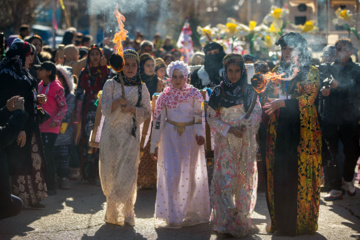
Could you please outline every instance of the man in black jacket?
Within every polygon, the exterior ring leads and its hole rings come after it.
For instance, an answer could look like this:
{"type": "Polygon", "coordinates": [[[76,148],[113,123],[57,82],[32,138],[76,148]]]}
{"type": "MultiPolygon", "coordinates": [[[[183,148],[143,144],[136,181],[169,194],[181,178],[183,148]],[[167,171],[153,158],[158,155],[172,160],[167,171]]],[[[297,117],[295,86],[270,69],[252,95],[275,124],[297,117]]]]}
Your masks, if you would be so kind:
{"type": "Polygon", "coordinates": [[[11,192],[9,178],[9,172],[8,165],[5,153],[3,147],[13,142],[19,134],[25,123],[28,117],[28,113],[24,112],[24,98],[17,96],[15,96],[8,100],[6,106],[0,109],[0,118],[3,120],[7,119],[5,126],[0,126],[0,219],[10,217],[18,214],[21,210],[23,206],[23,203],[21,199],[15,196],[11,195],[11,192]]]}
{"type": "Polygon", "coordinates": [[[325,200],[330,201],[342,199],[342,184],[341,177],[343,177],[345,182],[344,187],[349,196],[355,196],[356,193],[353,181],[355,167],[359,156],[359,127],[358,123],[360,119],[360,66],[352,61],[351,56],[354,50],[352,43],[350,39],[339,39],[335,45],[335,50],[336,60],[328,66],[328,79],[324,81],[329,83],[329,88],[322,87],[321,93],[325,100],[322,124],[323,134],[324,138],[327,142],[331,153],[335,160],[338,154],[338,142],[341,141],[344,147],[343,151],[345,156],[343,176],[331,176],[334,171],[329,171],[330,186],[331,190],[329,194],[325,196],[325,200]]]}

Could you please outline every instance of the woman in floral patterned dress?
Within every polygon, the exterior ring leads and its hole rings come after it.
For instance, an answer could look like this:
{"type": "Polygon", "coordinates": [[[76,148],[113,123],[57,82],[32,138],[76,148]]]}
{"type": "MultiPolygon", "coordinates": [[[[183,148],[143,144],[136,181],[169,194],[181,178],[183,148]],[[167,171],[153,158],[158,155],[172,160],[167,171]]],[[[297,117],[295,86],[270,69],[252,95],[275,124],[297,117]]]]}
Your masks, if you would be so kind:
{"type": "Polygon", "coordinates": [[[269,115],[269,120],[267,128],[266,147],[267,191],[267,199],[271,220],[270,232],[280,235],[316,234],[319,213],[320,193],[321,155],[321,135],[316,108],[314,102],[319,91],[320,82],[318,70],[310,64],[310,55],[307,48],[307,42],[300,34],[291,32],[282,36],[276,44],[281,46],[282,58],[280,65],[273,70],[277,73],[282,74],[290,81],[280,81],[277,99],[271,99],[264,105],[265,113],[269,115]]]}
{"type": "Polygon", "coordinates": [[[257,146],[255,135],[258,131],[261,115],[261,108],[259,102],[257,101],[254,109],[249,118],[245,120],[245,115],[250,105],[252,99],[255,92],[252,87],[247,84],[247,75],[246,70],[242,56],[237,54],[231,54],[224,57],[223,64],[225,68],[221,84],[216,87],[210,97],[207,120],[215,135],[214,164],[214,169],[213,178],[211,186],[212,219],[214,223],[213,230],[218,233],[226,234],[230,234],[236,237],[243,237],[250,233],[252,226],[250,218],[256,204],[257,190],[257,167],[256,162],[257,146]]]}

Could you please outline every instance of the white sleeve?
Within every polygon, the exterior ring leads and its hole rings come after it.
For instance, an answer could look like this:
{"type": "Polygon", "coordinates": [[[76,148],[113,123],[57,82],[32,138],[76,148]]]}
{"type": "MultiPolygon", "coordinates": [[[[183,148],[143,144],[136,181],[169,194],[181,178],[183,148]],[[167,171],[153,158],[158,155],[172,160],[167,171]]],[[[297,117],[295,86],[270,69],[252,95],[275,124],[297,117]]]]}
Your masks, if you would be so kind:
{"type": "Polygon", "coordinates": [[[153,120],[153,124],[151,136],[151,140],[150,153],[154,153],[158,143],[160,140],[163,130],[165,122],[166,112],[166,108],[164,105],[161,114],[157,117],[158,118],[153,120]]]}
{"type": "Polygon", "coordinates": [[[194,98],[194,108],[195,114],[194,118],[195,122],[195,130],[197,135],[205,137],[205,135],[202,122],[203,118],[202,117],[202,103],[204,103],[195,97],[194,98]]]}
{"type": "Polygon", "coordinates": [[[217,116],[217,113],[212,107],[208,106],[207,111],[207,121],[211,128],[215,131],[226,137],[227,134],[231,126],[220,120],[220,117],[217,116]]]}

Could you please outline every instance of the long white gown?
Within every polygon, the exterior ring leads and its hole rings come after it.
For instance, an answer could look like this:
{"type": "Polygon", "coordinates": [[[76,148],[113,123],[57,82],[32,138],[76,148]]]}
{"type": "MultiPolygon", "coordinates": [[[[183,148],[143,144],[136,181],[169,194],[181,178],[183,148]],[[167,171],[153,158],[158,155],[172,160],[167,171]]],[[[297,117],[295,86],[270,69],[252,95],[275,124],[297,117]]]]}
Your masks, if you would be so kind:
{"type": "Polygon", "coordinates": [[[193,96],[189,101],[180,103],[177,107],[171,109],[164,106],[160,117],[154,121],[151,142],[151,147],[153,150],[158,142],[158,165],[157,169],[158,173],[157,192],[155,211],[155,227],[171,227],[175,228],[197,224],[209,221],[210,211],[210,205],[208,183],[206,164],[203,145],[199,146],[196,141],[195,135],[204,136],[204,131],[201,122],[201,102],[193,96]],[[180,137],[174,125],[166,122],[166,118],[174,122],[183,123],[195,120],[196,125],[187,126],[180,137]]]}
{"type": "MultiPolygon", "coordinates": [[[[101,105],[102,109],[102,113],[105,117],[105,121],[103,126],[100,143],[100,159],[99,163],[101,186],[107,202],[105,220],[106,222],[123,226],[125,222],[131,225],[135,225],[135,220],[134,205],[136,200],[137,188],[137,177],[139,160],[140,142],[140,129],[139,125],[145,121],[150,115],[150,108],[149,93],[145,84],[142,84],[142,95],[140,107],[136,107],[136,114],[122,112],[120,107],[111,114],[112,102],[121,96],[121,84],[113,80],[108,80],[105,84],[103,89],[101,105]],[[136,128],[136,138],[131,134],[133,125],[133,117],[135,117],[136,128]]],[[[138,86],[125,86],[125,96],[129,104],[135,106],[138,100],[138,86]]]]}

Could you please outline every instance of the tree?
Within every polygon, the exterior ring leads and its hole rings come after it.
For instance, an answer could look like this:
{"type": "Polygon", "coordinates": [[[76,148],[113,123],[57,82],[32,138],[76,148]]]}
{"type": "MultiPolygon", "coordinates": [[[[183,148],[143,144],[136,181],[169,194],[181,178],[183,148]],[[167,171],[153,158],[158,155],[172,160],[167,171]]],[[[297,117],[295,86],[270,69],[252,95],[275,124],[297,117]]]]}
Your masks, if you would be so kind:
{"type": "Polygon", "coordinates": [[[23,24],[27,24],[31,25],[36,15],[36,9],[40,2],[40,0],[0,0],[0,30],[8,34],[16,32],[17,34],[19,27],[23,24]]]}

